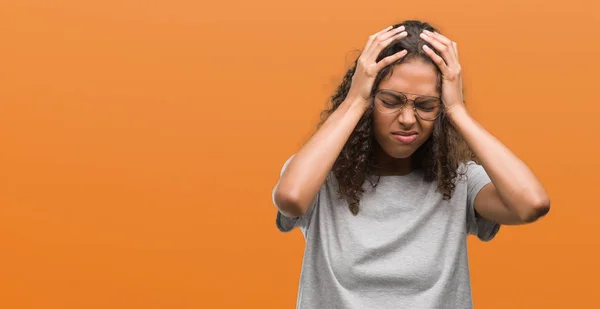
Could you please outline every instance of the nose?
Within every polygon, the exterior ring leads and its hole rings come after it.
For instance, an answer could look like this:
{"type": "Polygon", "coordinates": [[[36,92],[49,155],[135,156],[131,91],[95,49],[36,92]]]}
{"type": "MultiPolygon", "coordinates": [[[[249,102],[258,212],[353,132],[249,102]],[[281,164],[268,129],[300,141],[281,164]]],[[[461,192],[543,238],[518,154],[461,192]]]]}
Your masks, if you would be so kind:
{"type": "Polygon", "coordinates": [[[415,111],[412,105],[410,104],[405,104],[400,110],[399,114],[398,115],[398,121],[406,127],[410,127],[415,124],[417,120],[416,118],[415,111]]]}

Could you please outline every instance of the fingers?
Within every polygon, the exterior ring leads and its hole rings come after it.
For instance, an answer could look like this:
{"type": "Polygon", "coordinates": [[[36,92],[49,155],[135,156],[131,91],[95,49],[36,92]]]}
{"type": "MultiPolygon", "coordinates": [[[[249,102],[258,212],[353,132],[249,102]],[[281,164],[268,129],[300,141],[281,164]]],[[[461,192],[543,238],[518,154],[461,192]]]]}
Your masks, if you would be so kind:
{"type": "Polygon", "coordinates": [[[430,32],[435,38],[446,45],[450,47],[454,50],[454,53],[452,55],[454,56],[454,60],[458,63],[458,56],[457,43],[449,39],[441,34],[437,32],[433,32],[433,33],[430,32]]]}
{"type": "Polygon", "coordinates": [[[393,26],[391,25],[389,26],[388,26],[385,28],[372,35],[372,37],[376,37],[378,35],[382,33],[384,33],[390,30],[390,28],[391,30],[393,26]]]}
{"type": "Polygon", "coordinates": [[[400,33],[405,30],[405,28],[404,26],[400,26],[396,28],[395,28],[392,30],[379,34],[378,37],[379,40],[384,41],[390,38],[395,35],[400,33]]]}
{"type": "Polygon", "coordinates": [[[455,54],[455,50],[453,44],[453,42],[442,36],[433,32],[425,30],[420,34],[420,37],[441,53],[447,65],[452,66],[458,63],[457,57],[455,54]]]}
{"type": "Polygon", "coordinates": [[[431,36],[435,37],[437,39],[441,42],[446,45],[451,45],[452,41],[441,34],[437,32],[433,32],[426,30],[424,30],[424,32],[431,36]]]}
{"type": "Polygon", "coordinates": [[[404,38],[409,34],[403,30],[398,30],[398,32],[391,36],[386,39],[382,36],[375,39],[368,50],[365,52],[365,56],[372,62],[375,62],[375,60],[382,50],[388,46],[392,41],[404,38]]]}
{"type": "Polygon", "coordinates": [[[392,41],[399,39],[405,38],[408,34],[405,30],[385,40],[377,42],[374,42],[370,51],[369,50],[369,55],[374,62],[383,49],[387,47],[392,41]]]}
{"type": "Polygon", "coordinates": [[[378,72],[382,70],[385,67],[397,61],[405,56],[406,56],[407,52],[408,51],[404,50],[401,51],[394,54],[384,58],[377,63],[376,70],[378,72]]]}
{"type": "Polygon", "coordinates": [[[373,34],[369,36],[369,38],[365,46],[365,50],[367,50],[369,46],[370,46],[373,40],[381,34],[389,31],[394,26],[389,26],[385,28],[376,33],[373,34]]]}
{"type": "Polygon", "coordinates": [[[377,54],[384,48],[388,46],[391,42],[397,39],[403,38],[407,36],[408,34],[406,31],[402,30],[398,30],[398,33],[394,35],[388,36],[382,36],[381,39],[381,49],[379,49],[377,54]]]}
{"type": "Polygon", "coordinates": [[[426,45],[423,45],[423,49],[425,52],[440,69],[440,70],[444,76],[445,75],[449,74],[449,70],[447,65],[443,58],[436,54],[431,48],[426,45]]]}
{"type": "Polygon", "coordinates": [[[409,34],[405,31],[403,26],[397,28],[386,33],[380,35],[376,38],[374,40],[369,47],[365,52],[365,56],[369,61],[374,62],[377,57],[383,49],[389,45],[392,41],[406,37],[409,34]]]}

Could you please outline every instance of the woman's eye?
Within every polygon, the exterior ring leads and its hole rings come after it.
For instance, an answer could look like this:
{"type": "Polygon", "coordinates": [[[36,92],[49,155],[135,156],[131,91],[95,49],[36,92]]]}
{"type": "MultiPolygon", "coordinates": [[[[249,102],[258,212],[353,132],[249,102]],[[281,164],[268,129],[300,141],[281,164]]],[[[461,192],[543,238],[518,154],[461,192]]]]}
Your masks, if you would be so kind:
{"type": "Polygon", "coordinates": [[[433,100],[431,101],[420,102],[416,104],[417,109],[420,109],[426,111],[431,111],[435,109],[439,106],[438,102],[433,100]]]}
{"type": "Polygon", "coordinates": [[[418,109],[425,111],[432,111],[436,108],[435,106],[425,105],[418,105],[417,108],[418,109]]]}
{"type": "Polygon", "coordinates": [[[387,101],[382,100],[382,103],[383,101],[384,105],[389,106],[397,106],[400,104],[398,103],[391,102],[393,103],[391,103],[387,101]]]}

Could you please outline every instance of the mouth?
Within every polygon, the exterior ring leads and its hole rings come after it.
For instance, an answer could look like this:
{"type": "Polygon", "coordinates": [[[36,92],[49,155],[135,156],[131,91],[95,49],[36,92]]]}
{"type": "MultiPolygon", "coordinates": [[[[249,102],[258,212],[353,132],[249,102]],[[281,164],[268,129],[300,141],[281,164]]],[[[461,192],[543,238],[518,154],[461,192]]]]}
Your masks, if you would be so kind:
{"type": "Polygon", "coordinates": [[[418,133],[413,131],[408,132],[402,131],[395,131],[397,132],[392,132],[393,137],[398,141],[405,144],[409,144],[413,142],[417,139],[418,133]]]}

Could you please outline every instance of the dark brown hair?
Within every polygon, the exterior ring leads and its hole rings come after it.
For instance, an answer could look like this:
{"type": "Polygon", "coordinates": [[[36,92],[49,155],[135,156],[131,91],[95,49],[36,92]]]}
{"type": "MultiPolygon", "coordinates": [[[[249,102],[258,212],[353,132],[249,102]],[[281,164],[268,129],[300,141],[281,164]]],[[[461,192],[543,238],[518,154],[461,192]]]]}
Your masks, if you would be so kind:
{"type": "MultiPolygon", "coordinates": [[[[453,193],[460,163],[476,159],[463,139],[451,124],[443,111],[441,115],[435,120],[433,134],[412,156],[414,168],[423,169],[425,181],[438,181],[437,188],[443,195],[443,199],[449,199],[453,193]]],[[[358,212],[361,197],[364,192],[363,183],[374,174],[375,157],[374,147],[378,145],[373,133],[373,104],[370,108],[365,112],[347,141],[333,166],[332,171],[338,181],[340,197],[345,198],[348,202],[350,210],[355,216],[358,212]]],[[[427,43],[418,36],[423,30],[438,31],[427,23],[413,20],[409,20],[395,25],[394,28],[404,25],[409,36],[402,39],[394,41],[379,54],[377,61],[403,50],[407,50],[407,55],[395,63],[383,69],[376,77],[371,93],[372,98],[382,80],[391,74],[394,66],[405,61],[416,59],[432,64],[438,71],[437,91],[441,94],[441,73],[435,64],[423,50],[422,46],[427,43]]],[[[341,83],[331,98],[332,106],[321,113],[321,120],[317,127],[321,127],[325,121],[340,105],[348,94],[358,58],[352,67],[348,69],[341,83]]]]}

